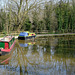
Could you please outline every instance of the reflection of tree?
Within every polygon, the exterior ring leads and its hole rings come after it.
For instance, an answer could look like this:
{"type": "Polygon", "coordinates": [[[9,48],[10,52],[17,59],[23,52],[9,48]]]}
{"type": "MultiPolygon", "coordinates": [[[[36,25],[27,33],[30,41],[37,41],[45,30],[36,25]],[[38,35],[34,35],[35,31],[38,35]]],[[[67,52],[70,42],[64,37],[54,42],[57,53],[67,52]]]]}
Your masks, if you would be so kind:
{"type": "Polygon", "coordinates": [[[56,47],[56,54],[60,54],[60,56],[65,57],[75,57],[75,45],[74,47],[75,43],[74,41],[75,41],[74,39],[73,41],[74,37],[73,36],[65,37],[67,36],[59,38],[58,45],[56,47]]]}
{"type": "Polygon", "coordinates": [[[58,39],[54,37],[49,37],[47,38],[48,37],[42,39],[41,37],[41,41],[37,43],[44,47],[43,49],[47,50],[45,51],[48,52],[50,53],[50,51],[52,55],[53,54],[55,53],[55,49],[57,45],[58,39]]]}
{"type": "MultiPolygon", "coordinates": [[[[20,72],[22,72],[22,68],[24,65],[25,69],[25,72],[27,72],[27,62],[29,62],[27,58],[25,57],[26,51],[24,51],[24,48],[21,48],[18,43],[17,41],[16,44],[15,50],[12,57],[13,59],[11,61],[11,65],[13,65],[17,67],[19,64],[20,70],[20,72]],[[14,62],[14,63],[13,64],[13,62],[14,62]]],[[[27,49],[26,48],[26,50],[27,50],[27,49]]]]}
{"type": "MultiPolygon", "coordinates": [[[[58,49],[63,49],[62,48],[62,47],[60,48],[59,47],[61,46],[58,46],[62,44],[61,41],[63,39],[63,40],[64,42],[65,38],[64,39],[62,37],[62,39],[57,37],[50,37],[48,38],[43,38],[42,40],[42,38],[37,40],[35,45],[31,45],[27,47],[20,47],[18,42],[16,42],[15,49],[13,52],[12,58],[10,64],[10,65],[18,67],[19,65],[20,69],[21,74],[22,73],[26,73],[34,75],[33,74],[37,75],[35,74],[41,74],[39,75],[44,74],[48,74],[46,75],[50,74],[55,75],[55,73],[58,75],[58,74],[61,75],[61,74],[63,75],[71,73],[69,74],[75,74],[74,72],[75,68],[75,59],[70,57],[67,57],[65,58],[63,53],[59,51],[62,51],[58,49]],[[52,48],[53,52],[56,52],[53,54],[51,54],[51,50],[52,48]],[[57,52],[58,50],[58,54],[57,52]],[[63,54],[63,58],[62,56],[63,54]]],[[[64,45],[65,45],[64,43],[63,47],[64,45]]]]}
{"type": "MultiPolygon", "coordinates": [[[[21,73],[24,69],[25,71],[23,72],[27,73],[27,66],[28,64],[33,65],[35,64],[31,62],[30,62],[27,57],[26,55],[28,55],[26,54],[30,52],[27,52],[33,48],[29,46],[29,48],[25,48],[21,47],[20,46],[18,42],[16,42],[15,48],[15,52],[14,50],[10,64],[11,65],[17,67],[19,66],[20,70],[21,73]]],[[[31,52],[30,53],[31,55],[31,52]]]]}

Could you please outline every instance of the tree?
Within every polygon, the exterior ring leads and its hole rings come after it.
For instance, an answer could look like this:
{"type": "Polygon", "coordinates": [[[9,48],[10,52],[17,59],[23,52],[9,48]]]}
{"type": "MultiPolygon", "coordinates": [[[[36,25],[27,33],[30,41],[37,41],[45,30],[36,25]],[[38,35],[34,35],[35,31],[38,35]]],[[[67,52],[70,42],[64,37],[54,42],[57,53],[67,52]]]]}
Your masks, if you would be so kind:
{"type": "Polygon", "coordinates": [[[10,3],[8,4],[12,6],[12,10],[11,10],[13,14],[13,23],[14,23],[17,30],[17,31],[21,31],[20,30],[23,26],[24,23],[22,22],[25,22],[26,17],[28,17],[28,15],[29,11],[35,8],[35,6],[40,2],[36,2],[36,0],[35,0],[32,2],[29,0],[12,0],[14,1],[10,0],[9,1],[8,3],[10,3]]]}
{"type": "Polygon", "coordinates": [[[0,11],[0,31],[3,31],[5,27],[6,19],[6,14],[4,10],[2,8],[0,11]]]}
{"type": "Polygon", "coordinates": [[[51,9],[50,4],[46,3],[45,5],[44,14],[44,19],[47,31],[48,30],[50,30],[50,26],[51,20],[50,22],[51,17],[51,13],[52,13],[51,9]]]}
{"type": "Polygon", "coordinates": [[[71,19],[72,23],[72,31],[75,32],[75,0],[72,0],[72,7],[73,9],[72,10],[71,17],[72,21],[71,19]]]}
{"type": "Polygon", "coordinates": [[[37,33],[38,27],[38,18],[39,20],[37,10],[35,9],[32,14],[33,14],[33,31],[36,31],[37,33]]]}
{"type": "Polygon", "coordinates": [[[28,19],[30,18],[27,18],[24,23],[22,28],[21,29],[23,30],[30,31],[31,29],[32,24],[30,20],[28,19]]]}

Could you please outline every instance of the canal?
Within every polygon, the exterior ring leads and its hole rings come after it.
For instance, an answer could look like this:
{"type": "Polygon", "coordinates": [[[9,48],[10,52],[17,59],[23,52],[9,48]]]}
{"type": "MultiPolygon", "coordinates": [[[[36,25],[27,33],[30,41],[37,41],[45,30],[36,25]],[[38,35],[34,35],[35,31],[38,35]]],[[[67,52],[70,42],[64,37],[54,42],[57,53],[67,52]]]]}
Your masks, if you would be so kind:
{"type": "Polygon", "coordinates": [[[70,36],[66,35],[68,36],[64,35],[66,36],[54,36],[38,37],[34,40],[27,40],[25,41],[16,39],[16,42],[14,47],[12,51],[8,54],[1,56],[0,57],[0,75],[75,75],[75,36],[70,36]]]}

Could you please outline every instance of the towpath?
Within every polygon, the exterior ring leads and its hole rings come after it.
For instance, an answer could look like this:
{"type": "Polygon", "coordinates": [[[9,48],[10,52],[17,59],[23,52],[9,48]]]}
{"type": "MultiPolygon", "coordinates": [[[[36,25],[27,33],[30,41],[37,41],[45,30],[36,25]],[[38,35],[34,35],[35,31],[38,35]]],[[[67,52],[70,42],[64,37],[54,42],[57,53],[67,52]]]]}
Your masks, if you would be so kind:
{"type": "Polygon", "coordinates": [[[58,36],[69,35],[75,35],[75,33],[65,33],[61,34],[38,34],[37,37],[42,36],[58,36]]]}

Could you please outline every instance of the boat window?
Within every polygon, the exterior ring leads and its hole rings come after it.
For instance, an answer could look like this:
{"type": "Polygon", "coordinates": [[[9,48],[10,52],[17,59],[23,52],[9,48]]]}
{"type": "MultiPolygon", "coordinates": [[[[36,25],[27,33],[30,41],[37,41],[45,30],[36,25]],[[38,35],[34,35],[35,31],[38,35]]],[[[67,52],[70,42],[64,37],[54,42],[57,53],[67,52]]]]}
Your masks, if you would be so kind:
{"type": "Polygon", "coordinates": [[[29,36],[29,33],[28,34],[29,36]]]}

